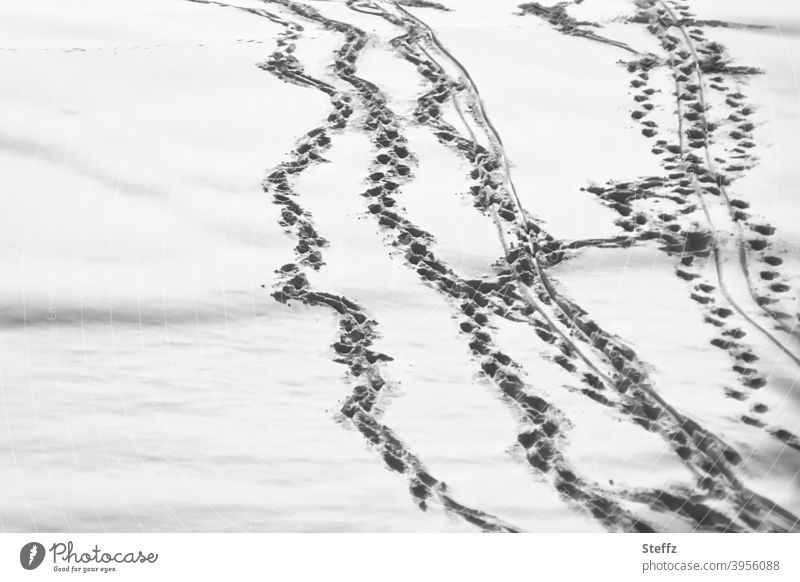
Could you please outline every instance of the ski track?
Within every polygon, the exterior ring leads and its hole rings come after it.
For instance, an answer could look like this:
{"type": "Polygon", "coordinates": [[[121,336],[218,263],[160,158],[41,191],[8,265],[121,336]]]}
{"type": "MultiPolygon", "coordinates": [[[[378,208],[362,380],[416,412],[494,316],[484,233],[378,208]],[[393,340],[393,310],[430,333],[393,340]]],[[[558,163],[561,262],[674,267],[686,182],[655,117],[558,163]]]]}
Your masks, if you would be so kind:
{"type": "MultiPolygon", "coordinates": [[[[741,401],[766,383],[739,323],[763,335],[798,363],[795,346],[798,318],[783,311],[776,296],[789,290],[779,273],[780,258],[768,254],[774,229],[743,212],[748,206],[728,193],[733,181],[753,163],[749,109],[740,90],[724,94],[737,128],[724,137],[708,120],[706,90],[728,91],[729,78],[758,71],[729,64],[722,46],[706,41],[700,27],[725,25],[695,20],[685,5],[661,0],[637,0],[630,26],[646,26],[664,48],[664,55],[645,54],[596,32],[600,25],[572,20],[564,3],[551,8],[535,3],[522,4],[520,16],[531,13],[544,19],[563,33],[623,49],[636,94],[632,117],[641,123],[643,135],[654,140],[653,153],[660,156],[666,175],[585,188],[618,213],[619,237],[560,242],[546,232],[532,209],[525,209],[517,196],[503,144],[468,70],[439,40],[431,27],[406,7],[446,9],[431,2],[346,0],[349,10],[398,29],[385,48],[414,66],[423,85],[411,120],[398,117],[377,85],[358,75],[357,57],[370,40],[382,40],[349,23],[325,16],[323,7],[290,0],[262,0],[263,9],[203,0],[189,1],[242,10],[284,26],[275,50],[259,67],[285,81],[328,94],[333,108],[327,119],[300,137],[285,161],[269,171],[263,187],[281,209],[280,225],[296,242],[295,257],[277,270],[271,297],[285,304],[297,302],[326,309],[338,319],[339,335],[331,346],[331,359],[345,366],[351,390],[341,403],[339,415],[361,433],[387,466],[405,479],[412,499],[424,511],[434,504],[485,531],[518,531],[501,517],[458,503],[451,489],[428,472],[424,463],[380,417],[386,394],[391,392],[391,356],[371,349],[379,336],[379,323],[369,315],[369,306],[310,286],[307,274],[323,268],[326,241],[292,185],[299,174],[320,161],[340,130],[355,126],[369,137],[376,150],[365,180],[364,215],[379,224],[386,252],[418,274],[421,283],[436,290],[456,321],[479,372],[519,419],[518,445],[535,478],[551,484],[567,504],[596,518],[606,529],[617,531],[668,531],[676,516],[700,531],[800,531],[800,522],[792,513],[748,488],[741,480],[742,457],[735,448],[669,404],[649,379],[646,363],[623,340],[594,322],[547,271],[587,247],[605,248],[658,243],[660,249],[681,259],[675,274],[691,286],[691,296],[707,310],[706,321],[721,331],[713,344],[729,353],[744,388],[728,395],[741,401]],[[532,346],[575,378],[569,389],[586,396],[586,407],[599,406],[659,437],[696,478],[695,487],[627,488],[597,483],[581,475],[564,454],[569,437],[570,419],[527,380],[523,367],[498,348],[492,335],[497,318],[529,328],[532,346]],[[477,279],[464,277],[436,254],[436,236],[410,220],[401,206],[403,186],[413,181],[416,159],[402,132],[410,125],[426,129],[467,164],[474,210],[493,223],[504,251],[489,274],[477,279]],[[331,57],[332,76],[327,82],[310,76],[293,53],[307,25],[341,34],[342,43],[331,57]],[[646,118],[657,92],[648,86],[650,69],[667,66],[674,77],[678,144],[656,138],[662,129],[646,118]],[[723,205],[737,250],[734,265],[746,282],[751,305],[741,305],[726,288],[730,263],[708,206],[723,205]],[[775,269],[757,281],[750,273],[754,258],[775,269]],[[699,267],[711,259],[716,267],[717,281],[706,281],[699,267]],[[716,136],[725,145],[725,158],[713,157],[709,145],[716,136]],[[445,120],[444,107],[453,106],[461,123],[458,129],[445,120]],[[695,225],[699,216],[705,216],[705,229],[695,225]]],[[[741,422],[759,427],[788,446],[800,450],[798,436],[753,417],[744,415],[741,422]]],[[[756,402],[752,409],[759,415],[767,410],[756,402]]]]}

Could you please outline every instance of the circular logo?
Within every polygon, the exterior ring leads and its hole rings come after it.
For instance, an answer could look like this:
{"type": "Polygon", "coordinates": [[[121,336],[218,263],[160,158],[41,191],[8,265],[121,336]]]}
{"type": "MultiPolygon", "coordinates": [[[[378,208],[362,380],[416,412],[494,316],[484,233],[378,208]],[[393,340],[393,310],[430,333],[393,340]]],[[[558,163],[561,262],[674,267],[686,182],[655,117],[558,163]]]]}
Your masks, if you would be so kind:
{"type": "Polygon", "coordinates": [[[46,552],[44,546],[37,542],[30,542],[23,546],[20,552],[20,562],[23,568],[27,570],[33,570],[40,566],[44,559],[46,552]]]}

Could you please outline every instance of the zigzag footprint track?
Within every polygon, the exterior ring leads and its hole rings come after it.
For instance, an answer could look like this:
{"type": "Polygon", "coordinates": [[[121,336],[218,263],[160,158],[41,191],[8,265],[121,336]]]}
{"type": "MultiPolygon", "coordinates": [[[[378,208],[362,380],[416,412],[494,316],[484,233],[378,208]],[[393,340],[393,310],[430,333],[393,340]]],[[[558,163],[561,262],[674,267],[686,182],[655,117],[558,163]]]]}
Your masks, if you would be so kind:
{"type": "MultiPolygon", "coordinates": [[[[549,484],[566,504],[614,531],[669,531],[677,521],[696,531],[799,531],[800,523],[792,512],[752,489],[744,477],[746,461],[733,443],[669,402],[651,376],[646,356],[613,332],[613,322],[602,327],[551,272],[586,249],[626,248],[653,244],[678,261],[674,274],[686,283],[705,323],[720,332],[712,344],[726,353],[741,383],[726,395],[742,403],[768,383],[768,371],[759,370],[757,348],[747,343],[748,334],[759,334],[796,361],[794,316],[776,297],[789,291],[771,247],[772,226],[751,216],[747,203],[728,192],[737,177],[755,163],[754,128],[747,120],[752,107],[731,79],[758,73],[756,69],[731,64],[721,46],[704,40],[702,22],[683,8],[660,2],[639,1],[630,26],[645,26],[663,47],[663,55],[642,54],[625,43],[600,35],[599,27],[570,17],[565,6],[522,5],[523,12],[540,16],[577,42],[596,41],[622,50],[635,92],[632,115],[662,165],[665,175],[587,185],[586,191],[620,215],[618,237],[560,241],[518,196],[505,146],[471,74],[423,19],[422,10],[448,8],[430,2],[346,1],[353,14],[393,27],[397,34],[386,40],[311,3],[265,0],[263,10],[205,2],[246,11],[286,27],[273,54],[257,66],[287,82],[327,94],[333,107],[328,117],[299,138],[285,161],[269,170],[263,189],[280,208],[280,225],[295,242],[294,256],[277,269],[270,295],[283,304],[301,303],[323,309],[337,319],[338,335],[331,344],[330,359],[344,366],[350,390],[339,405],[340,416],[358,430],[383,463],[405,481],[413,501],[425,511],[432,503],[485,531],[518,531],[513,515],[499,516],[458,502],[458,482],[445,484],[434,476],[402,436],[381,421],[382,410],[391,404],[393,357],[375,349],[380,327],[367,301],[312,287],[309,275],[324,268],[327,241],[302,203],[303,192],[295,187],[297,177],[313,165],[326,162],[324,155],[345,128],[362,132],[373,146],[362,191],[350,193],[364,200],[362,218],[373,222],[378,232],[374,243],[441,297],[441,308],[450,312],[477,374],[507,407],[517,422],[517,455],[507,461],[526,463],[533,481],[549,484]],[[564,389],[583,398],[585,406],[661,438],[665,451],[692,474],[693,484],[665,483],[661,488],[607,484],[585,474],[569,454],[572,420],[550,391],[538,386],[524,365],[502,350],[497,336],[500,322],[529,331],[530,350],[571,377],[564,389]],[[462,162],[472,208],[495,228],[504,253],[481,278],[467,277],[437,253],[437,233],[403,208],[403,188],[414,181],[418,158],[407,135],[410,128],[425,130],[462,162]],[[377,43],[416,69],[421,87],[411,117],[397,115],[379,84],[359,75],[358,56],[369,43],[377,43]],[[341,46],[331,55],[330,79],[313,78],[293,53],[296,43],[302,43],[305,26],[318,26],[341,36],[341,46]],[[674,78],[677,135],[668,134],[648,117],[664,95],[648,84],[651,69],[667,68],[674,78]],[[720,92],[728,119],[727,134],[707,118],[711,107],[706,91],[720,92]],[[707,206],[722,206],[737,260],[726,260],[727,248],[707,206]],[[746,283],[748,306],[725,287],[732,267],[746,283]],[[711,279],[701,266],[715,262],[717,278],[711,279]],[[756,278],[750,273],[756,260],[765,266],[756,278]]],[[[766,404],[756,401],[740,420],[800,452],[800,440],[788,429],[770,423],[766,404]]]]}

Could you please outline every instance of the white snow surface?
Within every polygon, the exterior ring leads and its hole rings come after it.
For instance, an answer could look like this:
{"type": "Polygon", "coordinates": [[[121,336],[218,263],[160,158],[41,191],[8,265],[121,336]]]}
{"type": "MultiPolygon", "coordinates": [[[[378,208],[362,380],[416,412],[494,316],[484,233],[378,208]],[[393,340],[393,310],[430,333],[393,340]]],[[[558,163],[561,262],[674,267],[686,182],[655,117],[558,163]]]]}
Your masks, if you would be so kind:
{"type": "MultiPolygon", "coordinates": [[[[324,123],[333,107],[325,93],[285,81],[259,67],[275,50],[284,26],[237,7],[269,10],[303,26],[294,55],[308,74],[343,92],[353,90],[333,69],[344,35],[271,2],[202,3],[177,0],[39,0],[0,4],[0,273],[0,462],[4,475],[0,503],[0,531],[476,531],[480,527],[432,500],[427,511],[419,510],[405,477],[387,467],[379,452],[339,410],[358,382],[330,348],[340,335],[335,311],[294,301],[282,305],[273,298],[277,269],[293,260],[297,240],[279,224],[281,209],[261,185],[270,170],[287,161],[300,136],[324,123]]],[[[373,349],[393,358],[380,367],[389,384],[374,418],[391,429],[459,503],[525,531],[601,531],[614,528],[555,486],[561,474],[532,467],[518,439],[530,426],[513,403],[481,370],[482,356],[471,350],[458,301],[420,278],[360,195],[369,185],[377,146],[361,127],[367,112],[357,107],[346,129],[329,133],[333,145],[292,183],[299,202],[327,242],[322,269],[307,272],[310,287],[354,300],[378,325],[373,349]]],[[[500,136],[522,208],[556,239],[565,242],[620,237],[619,215],[584,188],[665,173],[631,113],[630,52],[563,33],[541,18],[519,14],[520,0],[441,0],[450,10],[408,8],[467,69],[500,136]]],[[[767,385],[749,393],[732,367],[741,363],[710,343],[721,332],[707,322],[704,307],[691,299],[692,285],[674,275],[681,263],[652,240],[620,248],[580,247],[547,271],[557,289],[638,354],[659,397],[743,455],[735,475],[742,485],[800,515],[800,451],[768,433],[778,428],[800,436],[800,367],[748,322],[739,319],[767,385]],[[741,421],[742,416],[759,417],[766,429],[741,421]],[[730,389],[748,393],[746,401],[728,397],[730,389]]],[[[776,228],[771,253],[782,258],[781,277],[791,288],[780,305],[800,311],[800,167],[796,162],[800,147],[800,9],[794,0],[767,2],[687,0],[697,17],[767,25],[767,29],[706,28],[706,36],[725,45],[735,61],[765,71],[732,82],[754,107],[755,165],[729,187],[731,195],[749,202],[752,215],[776,228]]],[[[632,499],[630,491],[665,490],[730,510],[697,493],[697,477],[660,432],[644,430],[629,415],[584,396],[583,360],[572,373],[553,360],[555,351],[526,324],[491,314],[488,326],[496,346],[515,361],[528,392],[546,399],[565,419],[558,436],[564,461],[582,480],[657,528],[679,532],[699,527],[687,517],[632,499]]],[[[431,86],[391,43],[404,29],[339,2],[306,1],[325,16],[361,28],[369,38],[356,63],[358,75],[374,83],[401,124],[414,163],[393,209],[433,237],[431,251],[464,280],[492,278],[507,266],[497,226],[470,195],[472,166],[413,116],[418,100],[431,86]]],[[[655,54],[661,45],[644,27],[618,18],[633,14],[634,2],[586,0],[569,8],[576,18],[599,22],[598,32],[655,54]]],[[[652,117],[669,132],[677,122],[669,72],[652,72],[659,100],[652,117]]],[[[771,322],[752,301],[743,278],[732,292],[755,322],[771,330],[771,322]]],[[[442,106],[445,119],[466,135],[461,111],[450,101],[442,106]]],[[[800,340],[775,332],[791,353],[800,354],[800,340]]],[[[710,262],[701,276],[715,279],[710,262]]],[[[603,356],[584,345],[595,362],[603,356]]]]}

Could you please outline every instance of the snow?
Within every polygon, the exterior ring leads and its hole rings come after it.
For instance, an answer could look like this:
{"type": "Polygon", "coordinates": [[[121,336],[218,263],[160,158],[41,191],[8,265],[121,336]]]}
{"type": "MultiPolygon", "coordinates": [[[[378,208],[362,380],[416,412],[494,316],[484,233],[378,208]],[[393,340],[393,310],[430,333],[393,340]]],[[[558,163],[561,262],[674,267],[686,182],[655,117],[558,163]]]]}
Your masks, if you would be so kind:
{"type": "MultiPolygon", "coordinates": [[[[346,93],[354,90],[331,66],[344,36],[272,2],[242,0],[229,6],[177,0],[41,0],[0,6],[0,174],[4,192],[0,227],[0,390],[0,460],[7,469],[0,501],[0,530],[14,531],[476,531],[477,527],[433,501],[423,513],[409,494],[409,479],[387,467],[376,449],[339,410],[357,382],[330,349],[341,333],[334,310],[271,298],[279,267],[295,260],[296,237],[279,226],[280,208],[261,184],[268,172],[291,159],[298,138],[323,125],[333,106],[326,93],[283,81],[257,66],[271,56],[285,27],[240,7],[263,9],[304,26],[293,53],[308,74],[346,93]]],[[[553,485],[564,475],[533,468],[518,437],[531,423],[482,371],[457,301],[422,280],[362,197],[378,148],[364,127],[366,108],[356,100],[348,128],[326,132],[333,142],[323,158],[291,179],[294,198],[329,244],[322,249],[323,267],[306,272],[311,289],[345,296],[376,322],[375,350],[392,356],[380,369],[389,384],[373,418],[392,430],[458,502],[527,531],[604,531],[603,523],[553,485]]],[[[556,239],[567,242],[622,235],[618,214],[584,188],[666,172],[632,114],[634,92],[624,62],[636,57],[624,49],[561,33],[534,15],[519,15],[518,0],[444,0],[451,12],[409,7],[469,72],[503,143],[521,205],[556,239]]],[[[690,297],[694,284],[675,276],[680,260],[659,250],[657,241],[639,242],[628,248],[581,248],[548,270],[556,292],[580,305],[601,327],[637,352],[658,396],[743,455],[735,475],[746,486],[798,514],[800,453],[768,433],[778,428],[800,435],[799,366],[754,326],[734,315],[767,383],[738,400],[729,391],[743,388],[731,354],[710,344],[722,332],[704,321],[709,311],[690,297]],[[741,420],[756,415],[765,428],[741,420]]],[[[540,339],[518,306],[508,318],[491,315],[485,327],[500,351],[515,361],[527,393],[542,397],[566,419],[558,428],[563,460],[579,477],[641,518],[671,531],[690,531],[697,523],[629,500],[633,491],[692,491],[698,479],[663,433],[642,430],[632,415],[586,397],[581,357],[569,360],[581,369],[570,373],[553,360],[564,349],[540,339]]],[[[795,55],[800,54],[800,8],[790,0],[763,2],[690,0],[697,17],[771,26],[767,29],[707,28],[706,35],[726,45],[738,63],[764,68],[764,74],[734,81],[754,108],[757,164],[729,187],[731,196],[749,201],[756,220],[777,227],[772,253],[785,260],[780,272],[793,287],[781,304],[800,309],[800,240],[797,157],[800,122],[795,55]]],[[[394,195],[397,213],[434,237],[429,250],[463,280],[492,279],[505,264],[496,222],[476,208],[470,193],[472,164],[412,117],[418,99],[431,86],[389,43],[405,31],[377,16],[353,11],[343,2],[308,1],[322,15],[357,26],[369,35],[356,63],[358,75],[379,87],[411,151],[411,174],[394,195]]],[[[589,0],[568,7],[573,16],[602,24],[597,32],[645,52],[663,50],[643,26],[622,21],[635,7],[624,0],[589,0]]],[[[754,303],[738,263],[733,230],[721,227],[719,245],[727,289],[748,316],[771,332],[774,326],[754,303]]],[[[677,132],[674,80],[668,67],[652,70],[653,119],[671,140],[677,132]]],[[[444,120],[469,135],[450,100],[442,105],[444,120]]],[[[574,332],[569,336],[595,363],[606,360],[574,332]]],[[[727,209],[719,203],[709,208],[713,221],[728,225],[727,209]]],[[[697,267],[703,280],[718,280],[712,259],[697,267]]],[[[454,62],[441,62],[448,76],[461,75],[454,62]]],[[[796,355],[799,342],[776,332],[796,355]]]]}

